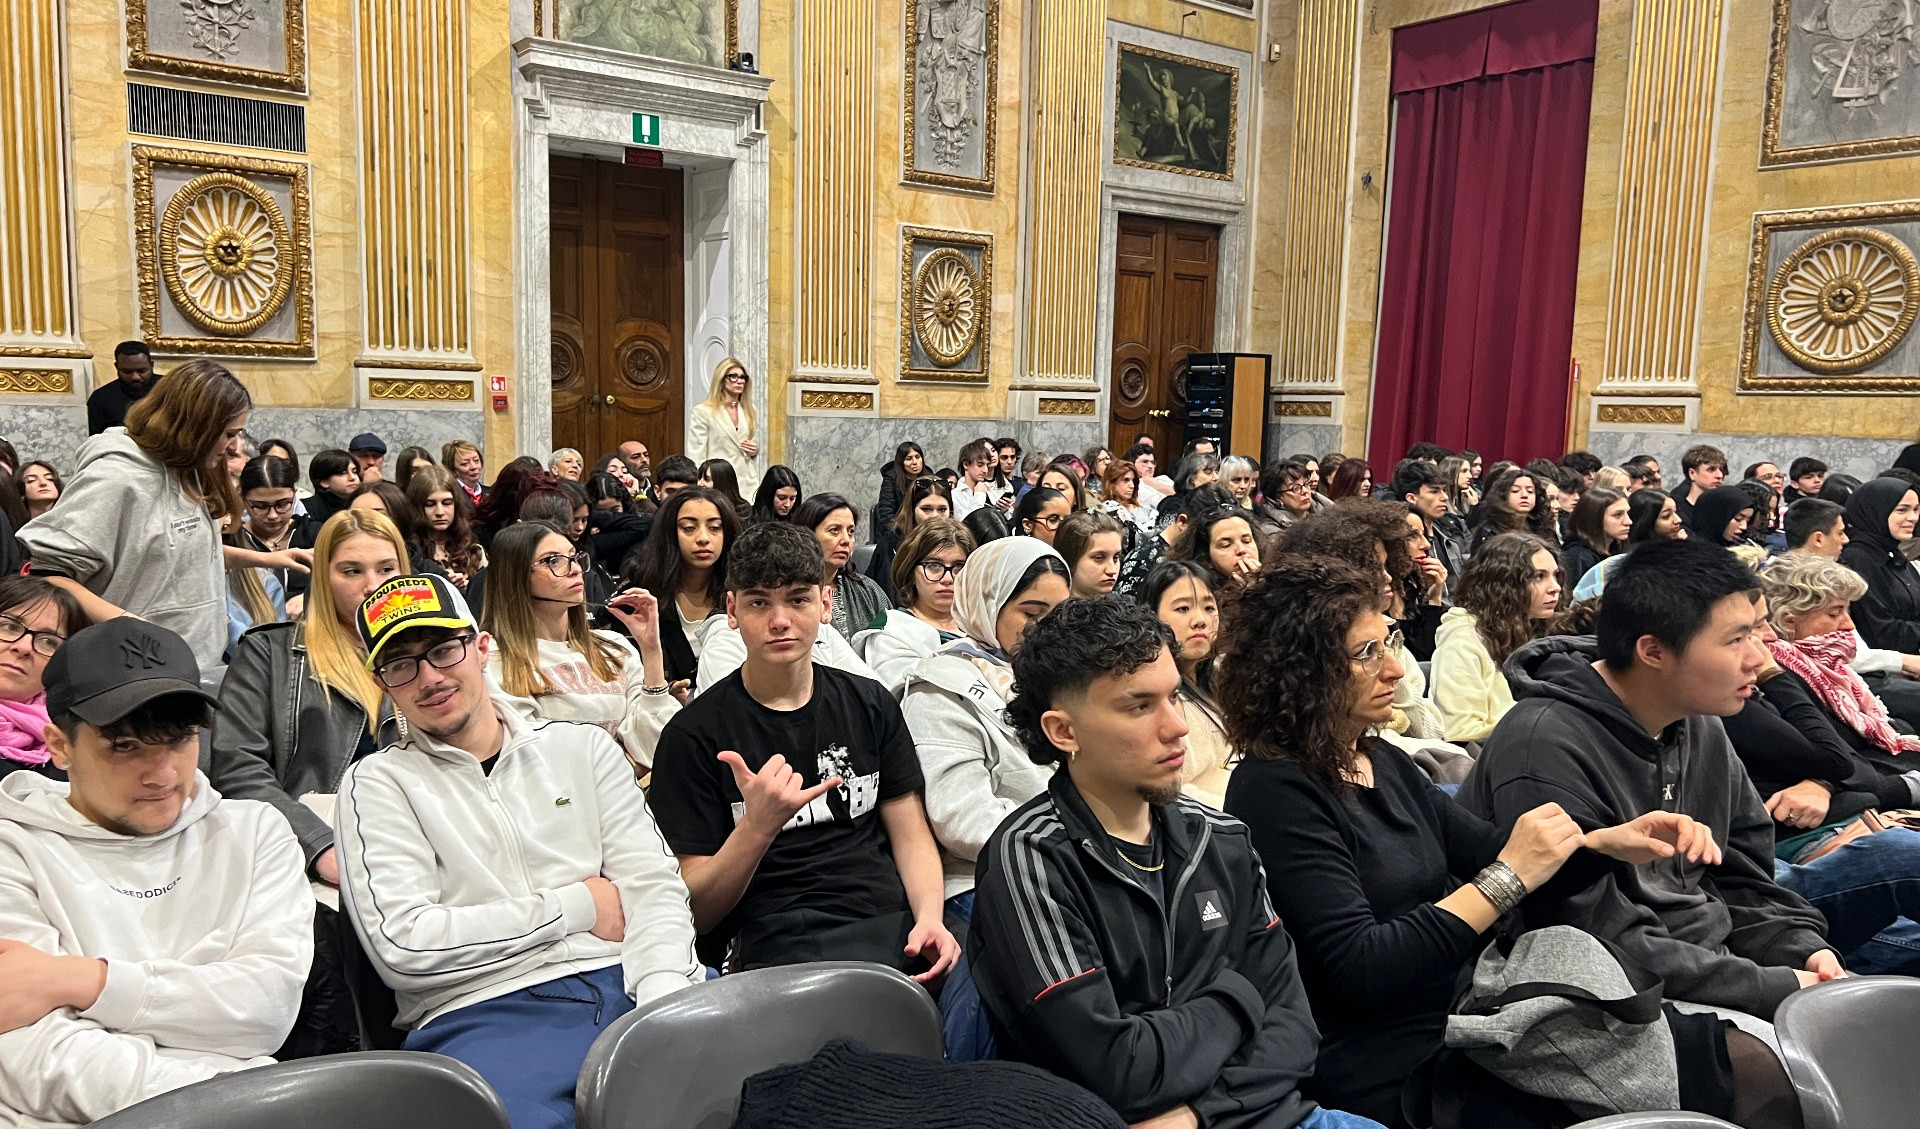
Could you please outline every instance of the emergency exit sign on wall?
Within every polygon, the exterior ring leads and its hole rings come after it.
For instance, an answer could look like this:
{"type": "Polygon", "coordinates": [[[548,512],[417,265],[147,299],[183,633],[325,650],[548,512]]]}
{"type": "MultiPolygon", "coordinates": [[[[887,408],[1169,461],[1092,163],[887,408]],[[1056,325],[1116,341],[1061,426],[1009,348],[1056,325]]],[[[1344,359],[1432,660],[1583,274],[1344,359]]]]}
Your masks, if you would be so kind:
{"type": "Polygon", "coordinates": [[[661,127],[661,118],[655,114],[634,113],[632,117],[632,138],[635,145],[648,146],[656,146],[660,145],[661,127]]]}

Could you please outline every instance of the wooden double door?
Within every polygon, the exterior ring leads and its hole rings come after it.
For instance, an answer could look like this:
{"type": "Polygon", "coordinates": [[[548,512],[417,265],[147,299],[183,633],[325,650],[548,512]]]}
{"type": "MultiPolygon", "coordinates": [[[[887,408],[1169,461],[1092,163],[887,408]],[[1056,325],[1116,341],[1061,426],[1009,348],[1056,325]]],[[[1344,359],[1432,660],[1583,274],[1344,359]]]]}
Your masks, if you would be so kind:
{"type": "Polygon", "coordinates": [[[683,173],[675,169],[647,169],[591,159],[552,156],[550,164],[552,339],[552,431],[554,448],[573,447],[590,461],[634,438],[646,443],[655,461],[682,448],[685,357],[683,173]]]}
{"type": "Polygon", "coordinates": [[[1116,254],[1108,445],[1117,456],[1142,432],[1154,436],[1160,471],[1169,472],[1184,443],[1178,419],[1184,402],[1184,367],[1188,355],[1213,351],[1220,230],[1217,226],[1146,216],[1122,215],[1118,221],[1116,254]]]}

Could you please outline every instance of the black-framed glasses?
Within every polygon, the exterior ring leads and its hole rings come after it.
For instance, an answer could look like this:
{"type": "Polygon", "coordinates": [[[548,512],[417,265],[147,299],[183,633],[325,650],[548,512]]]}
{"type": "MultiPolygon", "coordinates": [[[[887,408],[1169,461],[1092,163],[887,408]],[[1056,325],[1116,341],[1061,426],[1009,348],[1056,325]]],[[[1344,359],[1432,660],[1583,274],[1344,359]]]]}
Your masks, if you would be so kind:
{"type": "Polygon", "coordinates": [[[377,680],[387,689],[397,689],[408,685],[418,677],[422,660],[439,669],[448,669],[457,665],[466,657],[468,649],[477,636],[473,634],[464,634],[441,642],[420,655],[393,659],[376,667],[372,672],[377,680]]]}
{"type": "Polygon", "coordinates": [[[1309,480],[1300,480],[1284,486],[1281,491],[1286,494],[1303,495],[1312,493],[1312,486],[1309,480]]]}
{"type": "Polygon", "coordinates": [[[1394,628],[1389,633],[1385,640],[1371,640],[1356,654],[1350,655],[1350,659],[1369,677],[1376,676],[1380,673],[1389,654],[1397,654],[1404,644],[1404,637],[1400,628],[1394,628]]]}
{"type": "Polygon", "coordinates": [[[295,499],[286,499],[281,501],[267,502],[250,501],[246,503],[249,510],[255,513],[264,514],[270,513],[279,514],[291,513],[296,503],[295,499]]]}
{"type": "Polygon", "coordinates": [[[21,621],[9,615],[0,614],[0,643],[12,643],[29,636],[31,649],[44,658],[51,658],[66,640],[66,636],[57,632],[31,630],[21,621]]]}
{"type": "Polygon", "coordinates": [[[536,558],[533,562],[534,566],[546,568],[554,577],[566,577],[577,571],[585,571],[591,559],[589,552],[582,551],[571,554],[552,553],[536,558]]]}
{"type": "Polygon", "coordinates": [[[931,558],[920,560],[917,566],[922,577],[931,583],[938,583],[950,577],[956,577],[966,563],[964,559],[950,563],[931,558]]]}

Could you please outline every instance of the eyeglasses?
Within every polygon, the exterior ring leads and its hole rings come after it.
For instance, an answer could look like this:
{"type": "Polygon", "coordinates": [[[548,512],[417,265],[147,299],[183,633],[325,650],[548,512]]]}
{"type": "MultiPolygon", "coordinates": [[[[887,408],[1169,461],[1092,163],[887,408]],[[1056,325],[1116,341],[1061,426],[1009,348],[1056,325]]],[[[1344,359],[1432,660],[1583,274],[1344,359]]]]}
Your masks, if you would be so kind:
{"type": "Polygon", "coordinates": [[[1298,481],[1283,487],[1282,491],[1284,494],[1303,495],[1312,493],[1312,487],[1309,481],[1298,481]]]}
{"type": "Polygon", "coordinates": [[[535,559],[532,563],[537,567],[543,567],[556,577],[564,577],[572,574],[576,571],[584,571],[591,559],[590,554],[583,551],[572,554],[551,553],[535,559]]]}
{"type": "Polygon", "coordinates": [[[448,669],[459,664],[466,656],[469,646],[477,637],[472,634],[465,634],[439,643],[421,655],[398,658],[377,667],[372,672],[377,680],[387,689],[397,689],[408,685],[418,677],[422,660],[439,669],[448,669]]]}
{"type": "Polygon", "coordinates": [[[270,502],[262,502],[248,501],[247,506],[253,512],[263,514],[271,513],[280,514],[290,513],[296,503],[294,499],[287,499],[282,501],[270,502]]]}
{"type": "Polygon", "coordinates": [[[12,643],[30,636],[32,649],[43,658],[51,658],[65,641],[67,637],[57,632],[31,630],[22,622],[12,616],[0,615],[0,643],[12,643]]]}
{"type": "Polygon", "coordinates": [[[1350,659],[1369,677],[1378,676],[1389,654],[1398,654],[1404,643],[1402,630],[1396,628],[1391,630],[1385,640],[1370,640],[1358,654],[1350,655],[1350,659]]]}
{"type": "Polygon", "coordinates": [[[965,560],[949,563],[929,558],[919,562],[917,566],[923,578],[932,583],[938,583],[948,578],[957,576],[965,564],[965,560]]]}
{"type": "Polygon", "coordinates": [[[1056,514],[1049,515],[1039,515],[1027,520],[1032,524],[1038,526],[1044,526],[1050,530],[1057,529],[1068,515],[1056,514]]]}

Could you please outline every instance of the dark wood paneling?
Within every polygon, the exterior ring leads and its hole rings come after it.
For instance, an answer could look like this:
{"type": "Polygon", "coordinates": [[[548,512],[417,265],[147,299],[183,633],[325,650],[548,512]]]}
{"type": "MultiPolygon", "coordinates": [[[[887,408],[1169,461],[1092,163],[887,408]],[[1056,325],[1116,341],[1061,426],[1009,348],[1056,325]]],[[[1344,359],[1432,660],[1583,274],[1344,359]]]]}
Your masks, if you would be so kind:
{"type": "Polygon", "coordinates": [[[1143,430],[1154,436],[1162,470],[1169,470],[1182,444],[1177,427],[1170,417],[1177,405],[1177,380],[1188,354],[1212,351],[1218,264],[1218,227],[1151,217],[1124,215],[1119,218],[1115,268],[1114,323],[1111,360],[1109,444],[1117,455],[1143,430]]]}

